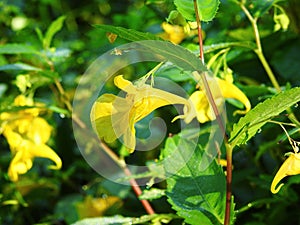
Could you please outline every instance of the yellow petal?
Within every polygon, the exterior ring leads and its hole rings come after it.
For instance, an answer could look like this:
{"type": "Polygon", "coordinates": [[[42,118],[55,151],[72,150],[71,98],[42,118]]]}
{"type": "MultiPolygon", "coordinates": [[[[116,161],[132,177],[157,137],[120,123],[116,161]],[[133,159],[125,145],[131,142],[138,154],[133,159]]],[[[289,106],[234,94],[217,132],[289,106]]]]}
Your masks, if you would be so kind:
{"type": "Polygon", "coordinates": [[[25,174],[32,166],[32,159],[29,154],[26,154],[26,151],[18,151],[11,162],[8,170],[8,174],[11,180],[15,182],[16,180],[17,182],[19,174],[25,174]]]}
{"type": "Polygon", "coordinates": [[[245,107],[245,110],[237,110],[233,113],[235,114],[237,113],[241,114],[244,114],[248,112],[251,108],[251,105],[249,100],[245,94],[237,87],[233,84],[224,80],[217,78],[217,81],[222,93],[223,97],[226,98],[232,98],[237,100],[243,103],[245,107]]]}
{"type": "Polygon", "coordinates": [[[43,144],[47,142],[50,139],[52,127],[50,126],[46,120],[40,117],[38,117],[33,119],[27,129],[27,137],[32,140],[35,144],[43,144]]]}
{"type": "Polygon", "coordinates": [[[197,118],[200,123],[204,123],[215,119],[215,117],[213,113],[210,109],[210,106],[205,94],[203,91],[195,91],[190,97],[191,102],[193,103],[197,114],[197,118]]]}
{"type": "Polygon", "coordinates": [[[276,194],[281,188],[284,184],[280,184],[276,189],[276,187],[283,178],[287,176],[300,174],[300,153],[291,153],[290,155],[284,162],[276,174],[272,182],[271,187],[271,192],[274,194],[276,194]]]}
{"type": "Polygon", "coordinates": [[[104,94],[98,98],[97,101],[93,104],[90,115],[91,121],[94,121],[99,118],[111,115],[113,111],[113,103],[116,99],[118,97],[112,94],[104,94]]]}
{"type": "Polygon", "coordinates": [[[130,93],[135,93],[136,91],[136,89],[133,84],[129,81],[123,78],[123,75],[119,75],[114,78],[114,83],[117,87],[126,92],[132,94],[130,93]]]}
{"type": "Polygon", "coordinates": [[[57,165],[52,165],[48,167],[51,169],[60,169],[62,165],[62,162],[60,158],[55,152],[54,150],[53,150],[48,146],[44,144],[37,145],[33,144],[29,150],[32,158],[37,157],[46,158],[51,160],[57,165]]]}
{"type": "Polygon", "coordinates": [[[134,121],[132,120],[135,118],[132,118],[129,125],[128,125],[123,137],[124,145],[128,151],[130,153],[134,152],[136,145],[136,139],[135,137],[136,133],[134,125],[134,121]]]}
{"type": "Polygon", "coordinates": [[[104,94],[98,98],[98,99],[94,104],[92,108],[90,116],[92,125],[94,129],[98,134],[99,138],[103,138],[105,142],[110,143],[114,141],[119,137],[124,134],[127,128],[129,119],[130,105],[126,99],[118,97],[114,95],[110,94],[104,94]]]}

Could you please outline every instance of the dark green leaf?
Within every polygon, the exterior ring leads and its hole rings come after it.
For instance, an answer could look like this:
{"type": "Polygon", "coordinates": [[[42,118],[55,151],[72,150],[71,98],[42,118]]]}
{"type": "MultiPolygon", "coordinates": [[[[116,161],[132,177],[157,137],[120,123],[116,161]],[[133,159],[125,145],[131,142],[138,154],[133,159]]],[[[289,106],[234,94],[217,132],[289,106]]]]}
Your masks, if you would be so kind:
{"type": "MultiPolygon", "coordinates": [[[[210,21],[214,18],[218,9],[220,2],[219,0],[197,0],[198,9],[200,20],[205,22],[210,21]]],[[[194,4],[192,0],[175,0],[174,2],[177,8],[177,9],[187,20],[196,21],[195,14],[194,4]]]]}
{"type": "Polygon", "coordinates": [[[113,33],[119,36],[119,37],[129,41],[133,41],[152,40],[162,40],[162,39],[155,35],[150,33],[146,33],[138,31],[132,29],[128,29],[121,27],[117,27],[109,25],[94,25],[96,28],[104,30],[104,31],[113,33]]]}
{"type": "Polygon", "coordinates": [[[13,44],[10,44],[0,45],[0,54],[39,54],[39,52],[33,47],[29,45],[23,44],[11,43],[13,44]]]}
{"type": "Polygon", "coordinates": [[[283,111],[300,101],[300,86],[286,91],[284,91],[261,103],[247,113],[244,117],[240,119],[238,123],[234,125],[231,133],[229,142],[234,146],[236,145],[245,144],[250,138],[254,136],[259,129],[266,123],[275,116],[279,115],[283,111]]]}
{"type": "Polygon", "coordinates": [[[171,175],[167,180],[167,197],[174,210],[176,210],[178,215],[184,218],[186,223],[198,225],[200,220],[202,225],[220,225],[224,223],[225,200],[226,189],[225,184],[225,176],[221,167],[213,160],[206,170],[201,170],[199,166],[204,152],[198,144],[195,149],[193,144],[189,141],[182,139],[178,136],[173,136],[172,138],[168,138],[162,154],[166,158],[171,158],[165,166],[166,174],[171,175]],[[184,165],[178,172],[174,171],[174,166],[180,164],[184,165]]]}
{"type": "Polygon", "coordinates": [[[65,16],[61,16],[51,23],[51,24],[48,28],[45,35],[43,44],[45,49],[48,49],[50,47],[53,37],[56,33],[62,29],[63,23],[66,17],[65,16]]]}

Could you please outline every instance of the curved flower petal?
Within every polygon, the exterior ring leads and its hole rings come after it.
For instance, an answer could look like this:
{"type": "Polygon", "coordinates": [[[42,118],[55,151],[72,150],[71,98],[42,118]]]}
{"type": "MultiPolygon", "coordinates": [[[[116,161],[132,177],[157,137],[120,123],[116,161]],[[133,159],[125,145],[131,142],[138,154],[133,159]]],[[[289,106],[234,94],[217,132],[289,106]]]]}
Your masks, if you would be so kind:
{"type": "Polygon", "coordinates": [[[132,94],[130,93],[135,93],[136,91],[136,89],[132,83],[132,82],[129,81],[123,78],[123,75],[119,75],[114,78],[114,83],[117,87],[126,92],[132,94]]]}
{"type": "Polygon", "coordinates": [[[51,149],[51,148],[44,144],[39,144],[41,145],[33,145],[31,149],[30,148],[30,153],[32,158],[37,157],[46,158],[51,160],[57,165],[52,165],[48,167],[51,169],[57,170],[61,168],[62,164],[62,162],[60,158],[55,152],[55,151],[51,149]]]}
{"type": "Polygon", "coordinates": [[[13,159],[10,164],[8,171],[9,178],[14,182],[18,180],[19,173],[20,174],[25,174],[32,166],[32,159],[29,157],[27,157],[24,151],[18,151],[15,155],[13,159]]]}
{"type": "Polygon", "coordinates": [[[281,188],[284,184],[280,184],[276,189],[276,187],[283,178],[287,176],[300,174],[300,153],[290,153],[289,157],[286,159],[276,174],[272,182],[271,187],[271,192],[274,194],[276,194],[281,188]]]}
{"type": "Polygon", "coordinates": [[[245,108],[245,110],[237,110],[233,113],[236,114],[244,114],[248,112],[251,109],[251,105],[249,100],[245,94],[237,87],[233,84],[224,80],[217,78],[217,81],[222,93],[223,97],[228,98],[232,98],[237,100],[244,104],[245,108]]]}

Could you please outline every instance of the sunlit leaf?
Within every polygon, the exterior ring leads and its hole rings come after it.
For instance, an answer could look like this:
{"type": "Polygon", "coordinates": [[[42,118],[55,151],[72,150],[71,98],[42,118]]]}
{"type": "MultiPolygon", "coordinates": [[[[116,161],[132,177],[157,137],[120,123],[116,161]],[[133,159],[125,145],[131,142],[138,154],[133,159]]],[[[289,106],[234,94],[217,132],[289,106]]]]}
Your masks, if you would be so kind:
{"type": "Polygon", "coordinates": [[[155,35],[150,33],[146,33],[138,31],[131,29],[127,29],[122,27],[118,27],[109,25],[105,25],[101,24],[103,25],[94,25],[95,28],[105,30],[103,31],[109,32],[118,36],[126,40],[133,41],[152,40],[162,40],[162,39],[155,35]]]}
{"type": "Polygon", "coordinates": [[[43,42],[44,48],[47,49],[50,47],[53,37],[56,33],[62,29],[63,23],[66,18],[65,16],[61,16],[51,23],[51,24],[48,28],[45,35],[43,42]]]}
{"type": "Polygon", "coordinates": [[[73,225],[113,225],[120,224],[124,225],[143,224],[149,224],[145,222],[150,222],[150,224],[162,224],[159,222],[162,221],[166,223],[170,222],[172,219],[176,219],[179,217],[173,214],[154,214],[150,215],[146,215],[139,217],[125,217],[118,215],[116,215],[112,217],[108,217],[90,218],[82,220],[72,224],[73,225]]]}
{"type": "Polygon", "coordinates": [[[226,190],[225,183],[225,176],[221,167],[213,160],[206,170],[201,170],[199,166],[204,152],[200,146],[195,147],[189,141],[182,139],[178,136],[173,136],[172,138],[168,138],[162,154],[165,158],[169,158],[169,161],[165,168],[167,174],[172,175],[167,180],[167,197],[174,210],[176,210],[178,215],[184,218],[186,223],[198,225],[200,220],[202,225],[221,225],[224,221],[225,199],[226,190]],[[178,172],[174,171],[174,166],[180,164],[184,165],[178,172]]]}
{"type": "Polygon", "coordinates": [[[40,71],[41,69],[28,64],[27,64],[20,62],[21,63],[8,64],[1,66],[0,67],[0,71],[12,70],[16,70],[31,71],[40,71]]]}
{"type": "Polygon", "coordinates": [[[259,104],[251,110],[243,117],[239,121],[238,123],[234,125],[230,137],[229,143],[236,145],[244,144],[252,137],[256,134],[259,129],[275,116],[279,115],[282,112],[293,105],[300,101],[300,87],[296,87],[286,91],[284,91],[265,101],[259,104]]]}
{"type": "Polygon", "coordinates": [[[32,46],[24,44],[12,43],[10,44],[0,45],[0,54],[39,54],[39,52],[32,46]]]}
{"type": "MultiPolygon", "coordinates": [[[[220,2],[219,0],[197,0],[198,9],[200,20],[205,22],[210,21],[214,18],[217,12],[220,2]]],[[[192,0],[175,0],[174,2],[176,6],[178,11],[188,20],[192,21],[196,21],[194,3],[192,0]]]]}

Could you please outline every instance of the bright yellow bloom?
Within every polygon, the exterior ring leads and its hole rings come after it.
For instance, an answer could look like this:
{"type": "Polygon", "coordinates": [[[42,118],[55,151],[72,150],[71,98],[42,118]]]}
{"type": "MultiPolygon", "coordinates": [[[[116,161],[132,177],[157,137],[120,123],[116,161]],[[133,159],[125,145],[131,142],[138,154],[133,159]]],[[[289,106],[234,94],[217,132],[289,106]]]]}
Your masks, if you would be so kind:
{"type": "MultiPolygon", "coordinates": [[[[222,97],[225,98],[230,98],[235,99],[243,103],[245,107],[245,110],[236,110],[235,113],[245,114],[246,113],[250,110],[251,106],[249,101],[245,94],[237,87],[233,84],[224,80],[217,78],[216,79],[218,87],[219,88],[222,95],[220,98],[216,98],[215,101],[217,105],[220,103],[222,97]]],[[[204,123],[208,121],[214,120],[215,118],[214,112],[212,111],[209,103],[205,93],[203,90],[199,90],[201,91],[195,91],[190,97],[190,99],[193,103],[197,113],[197,118],[200,123],[204,123]]],[[[210,88],[213,89],[210,91],[214,92],[214,88],[210,88]]]]}
{"type": "Polygon", "coordinates": [[[164,31],[164,33],[160,34],[160,37],[171,42],[175,44],[180,44],[185,38],[196,35],[197,33],[197,31],[195,30],[191,30],[189,26],[190,25],[184,26],[176,25],[172,25],[166,22],[163,22],[162,25],[161,25],[164,31]]]}
{"type": "Polygon", "coordinates": [[[130,81],[124,79],[122,75],[115,77],[114,82],[116,86],[127,93],[125,98],[113,95],[114,94],[104,94],[97,99],[92,108],[90,116],[92,124],[99,137],[104,139],[105,142],[110,143],[123,135],[123,143],[130,153],[134,151],[136,144],[135,134],[136,132],[134,126],[135,124],[156,109],[163,106],[175,104],[182,104],[186,106],[185,114],[176,118],[183,118],[187,123],[191,121],[194,116],[191,109],[191,106],[187,100],[181,97],[153,87],[149,85],[145,84],[137,86],[133,85],[130,81]]]}
{"type": "Polygon", "coordinates": [[[46,120],[38,116],[43,109],[37,107],[43,105],[36,103],[35,105],[32,100],[21,95],[15,99],[14,104],[16,106],[32,106],[32,108],[23,109],[16,112],[4,112],[0,114],[1,128],[4,136],[7,140],[14,157],[11,162],[8,171],[9,178],[13,181],[17,181],[19,174],[25,174],[32,166],[34,158],[37,157],[48,158],[57,164],[50,167],[52,169],[60,169],[62,164],[61,160],[57,154],[49,147],[46,144],[50,137],[52,128],[47,122],[46,120]]]}
{"type": "Polygon", "coordinates": [[[276,174],[272,182],[271,187],[271,192],[274,194],[276,194],[281,188],[284,184],[280,184],[276,189],[276,187],[283,178],[287,176],[295,175],[300,174],[300,153],[289,153],[289,156],[284,162],[276,174]]]}

